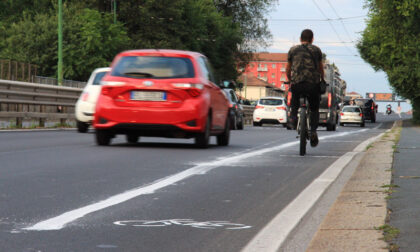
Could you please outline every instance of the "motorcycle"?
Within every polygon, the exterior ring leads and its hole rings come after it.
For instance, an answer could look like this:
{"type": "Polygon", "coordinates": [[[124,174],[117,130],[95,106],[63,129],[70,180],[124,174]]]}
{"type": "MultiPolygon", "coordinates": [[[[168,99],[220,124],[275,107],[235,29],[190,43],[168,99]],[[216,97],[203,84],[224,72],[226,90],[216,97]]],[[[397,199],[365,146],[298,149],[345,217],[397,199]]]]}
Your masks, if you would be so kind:
{"type": "Polygon", "coordinates": [[[387,115],[390,115],[392,112],[391,108],[389,106],[386,111],[387,115]]]}

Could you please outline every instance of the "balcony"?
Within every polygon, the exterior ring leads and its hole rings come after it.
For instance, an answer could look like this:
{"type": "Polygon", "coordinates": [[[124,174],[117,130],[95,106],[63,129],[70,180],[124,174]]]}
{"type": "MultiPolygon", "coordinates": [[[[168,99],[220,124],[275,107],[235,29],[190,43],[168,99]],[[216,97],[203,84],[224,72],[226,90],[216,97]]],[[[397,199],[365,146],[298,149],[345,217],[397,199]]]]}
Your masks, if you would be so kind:
{"type": "Polygon", "coordinates": [[[265,81],[267,81],[268,78],[266,76],[262,76],[260,77],[256,77],[259,79],[265,81]]]}

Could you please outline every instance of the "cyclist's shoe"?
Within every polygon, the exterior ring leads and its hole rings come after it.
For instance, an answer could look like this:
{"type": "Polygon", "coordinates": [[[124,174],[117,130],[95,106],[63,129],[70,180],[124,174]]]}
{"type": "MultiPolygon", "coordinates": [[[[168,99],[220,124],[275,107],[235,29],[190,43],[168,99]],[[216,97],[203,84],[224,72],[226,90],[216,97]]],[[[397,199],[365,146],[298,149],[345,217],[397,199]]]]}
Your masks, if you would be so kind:
{"type": "Polygon", "coordinates": [[[311,131],[310,139],[310,143],[311,147],[316,147],[318,145],[319,141],[317,134],[317,132],[315,131],[311,131]]]}

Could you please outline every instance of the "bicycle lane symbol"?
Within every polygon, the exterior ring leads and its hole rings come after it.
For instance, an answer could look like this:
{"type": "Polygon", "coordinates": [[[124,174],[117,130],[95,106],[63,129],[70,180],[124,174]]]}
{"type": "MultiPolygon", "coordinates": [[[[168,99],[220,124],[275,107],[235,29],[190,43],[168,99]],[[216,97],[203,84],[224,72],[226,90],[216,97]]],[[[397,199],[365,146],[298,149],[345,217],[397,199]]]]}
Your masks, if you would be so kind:
{"type": "Polygon", "coordinates": [[[233,230],[248,229],[252,227],[244,224],[233,223],[226,221],[195,221],[191,219],[171,219],[167,220],[129,220],[117,221],[113,224],[121,226],[142,227],[163,227],[175,225],[176,226],[188,226],[193,228],[208,229],[220,229],[233,230]]]}

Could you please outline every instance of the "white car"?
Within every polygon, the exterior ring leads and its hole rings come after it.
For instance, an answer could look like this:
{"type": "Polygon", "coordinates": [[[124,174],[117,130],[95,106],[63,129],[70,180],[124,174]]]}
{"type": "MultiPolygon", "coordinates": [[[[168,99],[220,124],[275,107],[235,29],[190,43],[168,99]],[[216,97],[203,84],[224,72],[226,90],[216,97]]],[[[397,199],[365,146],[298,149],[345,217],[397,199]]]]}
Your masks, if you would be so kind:
{"type": "Polygon", "coordinates": [[[75,113],[77,125],[78,132],[84,133],[88,131],[89,126],[93,120],[95,110],[95,106],[100,92],[101,91],[101,87],[100,83],[102,79],[112,68],[106,67],[104,68],[98,68],[93,71],[75,106],[75,113]]]}
{"type": "Polygon", "coordinates": [[[278,124],[282,124],[285,128],[287,124],[287,107],[285,99],[281,97],[264,97],[259,100],[257,104],[253,113],[253,126],[260,126],[264,123],[278,124]]]}
{"type": "Polygon", "coordinates": [[[361,128],[365,126],[365,120],[363,112],[361,107],[359,106],[344,106],[340,114],[340,126],[344,126],[344,124],[359,124],[361,128]]]}

